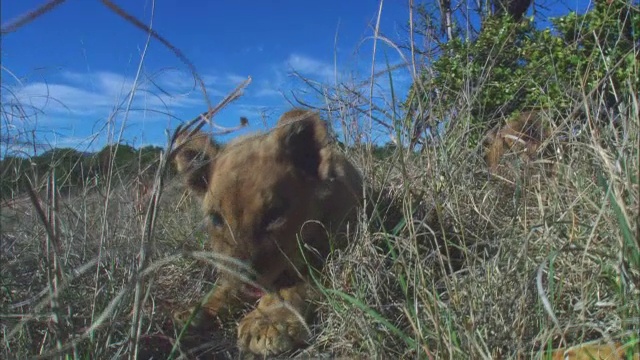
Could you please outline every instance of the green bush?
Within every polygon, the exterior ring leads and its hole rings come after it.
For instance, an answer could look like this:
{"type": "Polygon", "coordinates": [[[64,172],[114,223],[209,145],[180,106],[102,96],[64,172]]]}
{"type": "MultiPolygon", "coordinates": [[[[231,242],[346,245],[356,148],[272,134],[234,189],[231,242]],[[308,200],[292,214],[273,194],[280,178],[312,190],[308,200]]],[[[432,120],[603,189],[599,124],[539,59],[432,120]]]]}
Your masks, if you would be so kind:
{"type": "Polygon", "coordinates": [[[552,109],[560,113],[570,112],[583,94],[590,94],[608,109],[613,109],[630,95],[628,89],[637,89],[639,82],[634,47],[640,38],[640,11],[623,2],[597,2],[591,10],[581,15],[574,13],[553,19],[551,28],[540,28],[532,18],[517,22],[508,16],[486,18],[478,36],[468,40],[459,37],[442,44],[441,54],[411,87],[405,105],[411,121],[427,119],[431,127],[444,120],[452,110],[460,107],[460,94],[469,94],[470,122],[479,133],[472,134],[472,139],[479,140],[479,134],[496,125],[499,118],[524,109],[552,109]]]}

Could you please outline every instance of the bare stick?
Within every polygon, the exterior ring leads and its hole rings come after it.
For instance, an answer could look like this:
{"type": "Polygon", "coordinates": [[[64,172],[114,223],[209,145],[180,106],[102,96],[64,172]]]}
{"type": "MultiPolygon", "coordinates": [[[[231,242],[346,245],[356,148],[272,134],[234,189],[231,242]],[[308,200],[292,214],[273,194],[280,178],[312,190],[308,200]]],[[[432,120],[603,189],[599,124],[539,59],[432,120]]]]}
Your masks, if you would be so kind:
{"type": "Polygon", "coordinates": [[[208,108],[211,108],[211,103],[208,97],[205,84],[199,75],[194,65],[180,50],[159,34],[141,21],[126,12],[121,8],[109,0],[101,0],[103,4],[115,13],[138,28],[150,34],[154,38],[160,42],[174,53],[190,70],[200,85],[202,91],[206,101],[208,108]]]}
{"type": "Polygon", "coordinates": [[[66,1],[64,0],[51,0],[43,5],[19,17],[5,26],[1,30],[1,34],[5,35],[14,31],[50,11],[59,5],[66,1]]]}

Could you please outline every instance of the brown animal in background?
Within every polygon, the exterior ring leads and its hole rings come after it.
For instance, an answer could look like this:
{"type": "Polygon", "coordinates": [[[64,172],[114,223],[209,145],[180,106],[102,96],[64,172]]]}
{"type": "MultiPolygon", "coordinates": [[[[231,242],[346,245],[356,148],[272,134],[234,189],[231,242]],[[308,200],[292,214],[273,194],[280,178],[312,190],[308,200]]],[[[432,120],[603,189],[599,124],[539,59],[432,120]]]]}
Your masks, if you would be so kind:
{"type": "Polygon", "coordinates": [[[550,135],[550,133],[543,123],[540,112],[536,111],[522,112],[519,117],[506,123],[503,127],[496,129],[490,131],[484,139],[488,144],[485,157],[490,172],[495,173],[498,169],[502,157],[509,151],[519,151],[522,159],[527,162],[535,160],[541,145],[550,135]]]}
{"type": "Polygon", "coordinates": [[[558,349],[552,352],[550,359],[555,360],[608,360],[627,359],[640,360],[640,352],[636,345],[635,349],[617,342],[615,343],[595,343],[591,344],[587,343],[564,349],[558,349]]]}
{"type": "Polygon", "coordinates": [[[327,125],[317,113],[295,108],[280,118],[278,127],[268,133],[243,137],[223,146],[215,145],[208,136],[199,132],[187,138],[185,130],[177,138],[178,145],[185,144],[176,152],[175,159],[179,173],[183,174],[186,184],[202,201],[202,208],[207,217],[211,244],[214,252],[230,257],[246,264],[253,272],[244,271],[240,265],[226,264],[232,271],[221,271],[216,288],[195,317],[195,328],[208,326],[217,316],[230,315],[244,304],[260,299],[256,308],[238,322],[238,346],[240,350],[262,355],[278,354],[303,345],[308,337],[306,321],[311,311],[309,300],[316,292],[308,282],[309,266],[321,268],[330,250],[347,245],[348,224],[354,228],[358,208],[361,203],[362,180],[358,171],[332,144],[327,133],[327,125]],[[251,286],[232,272],[247,274],[255,283],[251,286]]]}

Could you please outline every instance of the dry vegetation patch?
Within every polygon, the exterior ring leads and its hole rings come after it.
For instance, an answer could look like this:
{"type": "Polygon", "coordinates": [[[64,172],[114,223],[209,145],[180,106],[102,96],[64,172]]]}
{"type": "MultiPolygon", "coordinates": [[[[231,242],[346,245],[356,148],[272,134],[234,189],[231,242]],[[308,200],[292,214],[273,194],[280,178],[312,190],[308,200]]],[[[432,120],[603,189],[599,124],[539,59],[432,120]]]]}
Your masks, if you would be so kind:
{"type": "MultiPolygon", "coordinates": [[[[318,278],[324,291],[315,325],[312,345],[301,352],[301,356],[388,357],[417,357],[528,358],[546,351],[547,347],[564,347],[591,340],[633,340],[639,313],[638,271],[631,262],[628,251],[635,251],[624,235],[624,220],[631,231],[637,226],[638,189],[621,165],[610,162],[611,149],[596,143],[576,143],[568,147],[555,177],[509,181],[478,170],[484,166],[481,154],[458,147],[459,154],[446,154],[441,148],[414,155],[399,150],[390,158],[365,162],[363,154],[347,153],[361,166],[366,179],[369,207],[362,212],[356,242],[348,248],[333,253],[325,273],[318,278]],[[451,162],[451,158],[464,159],[461,163],[451,162]]],[[[127,353],[134,297],[129,280],[137,267],[145,217],[136,214],[136,200],[130,193],[128,183],[113,185],[110,193],[95,189],[57,198],[56,227],[61,247],[54,260],[65,270],[60,279],[52,271],[52,245],[32,203],[2,210],[3,351],[6,356],[19,357],[54,351],[57,346],[82,356],[116,356],[127,353]],[[94,325],[90,336],[74,341],[94,325]]],[[[198,203],[185,193],[175,180],[168,180],[159,203],[153,245],[147,249],[150,262],[144,275],[144,300],[140,313],[142,328],[138,342],[141,354],[168,354],[181,331],[171,321],[170,310],[199,302],[215,281],[214,264],[199,252],[207,250],[198,203]]],[[[223,333],[191,343],[191,352],[202,356],[234,356],[235,333],[223,333]]],[[[637,157],[627,157],[626,169],[638,168],[637,157]]],[[[635,153],[631,143],[623,143],[614,149],[635,153]]],[[[45,209],[50,198],[44,191],[40,196],[45,209]]]]}
{"type": "MultiPolygon", "coordinates": [[[[546,32],[533,32],[527,23],[501,25],[488,16],[484,33],[466,48],[451,48],[452,56],[428,69],[425,83],[447,93],[441,99],[412,88],[404,105],[415,106],[423,94],[435,116],[447,119],[443,137],[424,139],[421,152],[414,137],[380,155],[374,145],[346,143],[345,154],[363,172],[366,203],[353,230],[354,240],[348,248],[332,252],[324,272],[313,274],[321,293],[310,346],[290,356],[322,358],[518,359],[559,357],[581,343],[588,349],[622,348],[626,358],[635,359],[640,352],[640,152],[640,131],[637,60],[638,50],[627,20],[609,16],[605,6],[621,6],[622,2],[596,2],[602,18],[561,22],[560,33],[575,23],[592,30],[574,34],[571,44],[546,32]],[[506,150],[500,171],[488,172],[479,138],[506,112],[538,100],[547,106],[542,118],[564,137],[537,138],[536,148],[524,157],[506,150]],[[540,54],[509,46],[497,57],[492,39],[505,45],[516,37],[551,46],[549,51],[582,50],[590,44],[597,48],[608,44],[589,20],[613,30],[608,21],[621,25],[609,53],[581,54],[583,62],[566,65],[572,56],[500,62],[513,54],[540,54]],[[555,60],[576,70],[587,85],[558,71],[555,60]],[[550,144],[561,148],[542,159],[538,149],[550,144]],[[611,54],[622,58],[614,64],[599,63],[611,54]],[[478,89],[451,89],[456,84],[473,83],[478,89]],[[518,68],[519,78],[510,66],[537,64],[539,68],[518,68]],[[448,71],[457,60],[456,67],[477,75],[448,71]],[[466,63],[474,50],[481,63],[466,63]],[[529,85],[533,100],[519,93],[529,85]],[[528,82],[540,73],[545,83],[528,82]],[[572,131],[576,120],[581,131],[572,131]]],[[[199,302],[216,282],[216,255],[209,251],[198,201],[185,194],[179,181],[163,170],[169,158],[161,154],[156,176],[110,169],[109,176],[64,190],[40,180],[31,198],[24,193],[2,194],[0,213],[0,358],[125,358],[238,358],[234,325],[205,338],[186,337],[170,316],[175,307],[186,308],[199,302]]],[[[364,120],[403,134],[415,134],[416,109],[407,112],[406,123],[401,122],[394,103],[382,110],[346,84],[325,93],[324,113],[348,133],[364,120]]],[[[13,31],[40,15],[36,12],[6,31],[13,31]]],[[[171,47],[196,75],[194,68],[175,47],[171,47]]],[[[105,4],[124,18],[123,11],[105,0],[105,4]]],[[[628,15],[638,16],[637,7],[627,5],[628,15]]],[[[155,31],[153,37],[167,44],[155,31]]],[[[202,115],[213,115],[218,107],[202,115]]],[[[224,99],[222,107],[235,97],[224,99]]]]}

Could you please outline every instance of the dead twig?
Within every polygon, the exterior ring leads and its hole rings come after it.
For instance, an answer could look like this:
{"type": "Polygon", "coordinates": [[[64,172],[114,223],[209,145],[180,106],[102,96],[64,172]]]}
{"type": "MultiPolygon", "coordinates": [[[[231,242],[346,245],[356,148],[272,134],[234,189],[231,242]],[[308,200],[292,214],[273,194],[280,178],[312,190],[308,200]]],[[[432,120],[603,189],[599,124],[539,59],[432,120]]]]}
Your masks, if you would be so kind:
{"type": "Polygon", "coordinates": [[[66,1],[67,0],[50,0],[43,5],[19,17],[15,21],[10,21],[8,25],[4,26],[1,30],[1,34],[4,35],[15,31],[21,27],[25,25],[48,12],[52,10],[66,1]]]}
{"type": "Polygon", "coordinates": [[[190,60],[176,47],[154,30],[135,17],[129,14],[110,0],[100,0],[105,6],[118,15],[138,28],[148,33],[152,37],[157,40],[173,52],[189,69],[194,77],[198,81],[208,107],[211,108],[211,103],[207,93],[205,84],[201,77],[200,77],[196,68],[190,60]]]}

